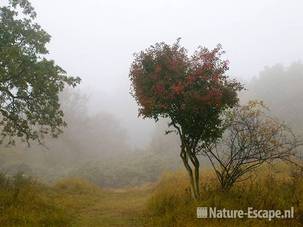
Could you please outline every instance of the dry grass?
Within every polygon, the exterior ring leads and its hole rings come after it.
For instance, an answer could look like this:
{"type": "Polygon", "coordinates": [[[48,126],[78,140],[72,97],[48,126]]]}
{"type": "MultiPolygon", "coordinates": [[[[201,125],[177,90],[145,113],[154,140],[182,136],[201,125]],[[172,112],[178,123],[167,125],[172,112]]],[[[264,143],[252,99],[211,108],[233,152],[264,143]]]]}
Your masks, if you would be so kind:
{"type": "MultiPolygon", "coordinates": [[[[24,179],[19,183],[12,182],[10,185],[0,185],[0,201],[1,207],[0,226],[95,226],[142,226],[145,220],[142,212],[145,208],[146,201],[151,192],[149,187],[145,187],[121,190],[103,189],[85,180],[73,178],[62,180],[52,187],[47,187],[39,184],[29,179],[24,179]],[[15,196],[17,190],[19,195],[15,196]]],[[[8,178],[2,177],[6,180],[8,178]]]]}
{"type": "Polygon", "coordinates": [[[163,226],[167,227],[206,226],[301,226],[303,219],[303,177],[299,174],[295,175],[285,166],[277,165],[271,168],[267,167],[262,168],[250,179],[234,186],[230,192],[221,192],[218,188],[214,175],[209,171],[202,172],[201,181],[202,200],[196,202],[192,201],[189,190],[187,175],[183,172],[165,173],[157,185],[147,185],[140,187],[117,189],[103,189],[85,180],[76,178],[62,180],[53,186],[44,186],[32,180],[18,177],[7,182],[7,178],[0,176],[0,201],[1,207],[0,226],[106,226],[127,226],[131,227],[142,226],[163,226]],[[213,220],[196,218],[196,206],[201,206],[234,209],[245,209],[250,206],[259,209],[288,209],[294,205],[296,218],[292,220],[273,220],[273,221],[249,219],[226,220],[222,219],[213,220]]]}
{"type": "Polygon", "coordinates": [[[150,225],[153,226],[232,226],[284,226],[288,225],[295,226],[302,226],[303,220],[303,176],[298,176],[292,177],[289,168],[284,165],[278,164],[273,167],[266,166],[260,169],[248,180],[235,185],[230,192],[224,192],[220,191],[213,175],[209,172],[203,172],[201,179],[201,187],[202,191],[200,200],[194,203],[190,197],[187,176],[183,173],[174,174],[176,173],[166,174],[156,188],[151,198],[148,202],[148,209],[150,217],[150,225]],[[294,206],[295,212],[295,219],[283,220],[274,220],[270,221],[266,220],[248,219],[196,219],[196,207],[213,207],[231,209],[241,209],[246,210],[248,206],[257,209],[277,209],[284,210],[294,206]]]}

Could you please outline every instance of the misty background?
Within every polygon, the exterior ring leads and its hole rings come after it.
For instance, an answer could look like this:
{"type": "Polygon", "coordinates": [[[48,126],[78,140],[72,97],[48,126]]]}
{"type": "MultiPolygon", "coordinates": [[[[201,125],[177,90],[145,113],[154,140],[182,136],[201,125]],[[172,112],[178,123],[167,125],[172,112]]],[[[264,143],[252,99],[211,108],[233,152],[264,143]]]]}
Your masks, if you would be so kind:
{"type": "Polygon", "coordinates": [[[303,28],[302,17],[303,3],[299,0],[284,1],[280,0],[268,0],[246,1],[234,0],[230,1],[160,0],[151,1],[143,0],[113,0],[109,1],[101,0],[89,0],[85,1],[77,0],[33,0],[32,3],[38,13],[38,22],[52,37],[49,47],[50,53],[49,57],[56,60],[57,64],[63,67],[68,73],[82,78],[81,91],[89,97],[89,111],[93,113],[100,111],[107,112],[116,116],[127,131],[131,145],[141,147],[150,141],[154,122],[137,118],[137,107],[129,93],[129,87],[128,72],[134,53],[140,51],[157,42],[173,43],[178,37],[182,38],[182,43],[190,52],[200,45],[213,49],[218,43],[222,44],[230,63],[230,75],[238,78],[245,82],[257,75],[263,67],[281,63],[287,65],[294,61],[302,60],[303,52],[303,28]]]}
{"type": "Polygon", "coordinates": [[[241,103],[253,98],[263,99],[272,110],[273,114],[285,121],[299,133],[303,131],[303,66],[301,62],[303,54],[303,2],[298,0],[284,1],[280,0],[252,1],[242,1],[238,0],[228,1],[161,0],[147,1],[131,0],[127,1],[117,0],[106,1],[98,0],[90,0],[84,1],[76,0],[31,0],[38,15],[37,22],[53,37],[48,47],[50,51],[49,58],[54,60],[72,76],[82,77],[82,84],[76,90],[67,90],[61,94],[61,101],[68,127],[59,139],[48,139],[45,146],[33,145],[29,147],[20,144],[13,148],[2,149],[0,157],[1,168],[9,173],[20,171],[51,181],[61,177],[73,175],[86,177],[101,185],[110,186],[121,186],[155,180],[165,169],[175,169],[179,167],[178,141],[175,135],[164,135],[166,124],[163,120],[156,125],[152,120],[137,118],[137,105],[129,93],[129,80],[128,75],[134,52],[140,51],[157,42],[174,43],[178,37],[182,38],[181,43],[191,53],[200,45],[212,49],[220,42],[226,52],[225,56],[230,62],[230,76],[241,81],[247,89],[241,95],[241,103]]]}

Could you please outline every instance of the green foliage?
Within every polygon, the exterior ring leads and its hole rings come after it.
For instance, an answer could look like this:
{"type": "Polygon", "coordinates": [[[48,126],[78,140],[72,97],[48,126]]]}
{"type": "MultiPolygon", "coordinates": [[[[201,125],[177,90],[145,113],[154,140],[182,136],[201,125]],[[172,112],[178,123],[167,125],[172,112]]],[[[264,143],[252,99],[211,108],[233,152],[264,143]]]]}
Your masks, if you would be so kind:
{"type": "Polygon", "coordinates": [[[63,113],[60,107],[58,95],[66,85],[75,86],[80,82],[80,78],[76,78],[68,76],[65,71],[51,60],[48,60],[44,57],[48,52],[46,45],[50,40],[50,35],[45,32],[35,21],[36,14],[30,3],[26,0],[10,0],[8,5],[0,6],[0,105],[1,121],[0,120],[2,142],[4,138],[9,138],[9,143],[14,143],[14,138],[19,137],[28,142],[31,140],[40,140],[46,133],[56,137],[62,131],[61,128],[66,125],[63,119],[63,113]]]}

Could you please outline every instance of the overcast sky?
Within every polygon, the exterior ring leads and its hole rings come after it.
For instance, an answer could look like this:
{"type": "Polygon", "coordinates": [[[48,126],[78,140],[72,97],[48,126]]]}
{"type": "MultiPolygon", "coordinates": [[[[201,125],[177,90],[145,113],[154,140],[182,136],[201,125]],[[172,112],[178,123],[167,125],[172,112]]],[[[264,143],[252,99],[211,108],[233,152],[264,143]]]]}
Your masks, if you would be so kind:
{"type": "Polygon", "coordinates": [[[144,120],[137,120],[137,110],[129,94],[128,71],[133,57],[132,54],[141,50],[156,42],[163,41],[172,43],[179,37],[183,38],[181,42],[190,52],[200,45],[210,48],[215,47],[217,43],[221,43],[231,64],[230,75],[246,80],[257,75],[264,66],[279,63],[288,64],[294,61],[303,60],[303,0],[257,0],[253,1],[231,0],[121,0],[31,0],[38,14],[38,22],[53,37],[49,46],[50,56],[71,75],[79,76],[83,79],[81,89],[89,95],[92,101],[91,107],[95,110],[104,110],[115,113],[125,127],[129,130],[131,139],[139,146],[148,141],[148,136],[151,132],[151,122],[144,120]]]}

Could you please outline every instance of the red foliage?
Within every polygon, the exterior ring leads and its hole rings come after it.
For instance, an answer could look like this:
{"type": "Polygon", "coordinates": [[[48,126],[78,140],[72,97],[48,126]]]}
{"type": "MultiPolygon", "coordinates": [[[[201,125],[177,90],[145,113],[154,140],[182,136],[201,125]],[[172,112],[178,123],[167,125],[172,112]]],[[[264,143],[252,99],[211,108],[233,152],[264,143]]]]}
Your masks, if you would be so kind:
{"type": "Polygon", "coordinates": [[[177,95],[182,93],[184,89],[184,86],[179,82],[178,82],[172,86],[172,88],[173,92],[177,95]]]}
{"type": "Polygon", "coordinates": [[[160,84],[156,84],[155,88],[155,92],[159,95],[161,95],[164,91],[164,85],[163,85],[159,83],[160,84]]]}
{"type": "MultiPolygon", "coordinates": [[[[209,50],[205,48],[200,48],[189,58],[187,52],[183,47],[180,47],[179,41],[171,46],[164,43],[158,43],[137,55],[131,67],[130,78],[132,85],[132,94],[136,100],[139,106],[139,115],[157,120],[161,117],[170,118],[170,124],[168,125],[173,127],[179,136],[181,144],[181,157],[188,169],[189,159],[195,169],[195,179],[191,176],[192,182],[196,179],[199,179],[199,161],[195,155],[202,150],[205,145],[212,143],[222,136],[223,131],[222,122],[220,117],[223,110],[228,107],[232,107],[238,103],[237,92],[243,88],[238,82],[229,80],[225,74],[228,69],[228,61],[220,59],[223,52],[219,44],[214,50],[209,50]]],[[[194,182],[192,188],[195,196],[199,194],[194,182]]],[[[200,181],[195,180],[198,186],[200,181]]]]}
{"type": "Polygon", "coordinates": [[[220,44],[212,50],[205,48],[200,48],[190,57],[187,56],[187,51],[177,43],[171,46],[164,43],[159,43],[153,46],[137,55],[132,65],[130,73],[130,77],[132,84],[132,94],[136,99],[140,107],[140,112],[143,116],[156,118],[160,116],[164,116],[172,113],[177,114],[177,110],[190,113],[194,111],[205,111],[209,108],[215,107],[219,110],[233,105],[238,101],[236,91],[241,90],[242,86],[237,82],[228,80],[224,73],[228,70],[229,61],[220,59],[223,52],[220,44]]]}

